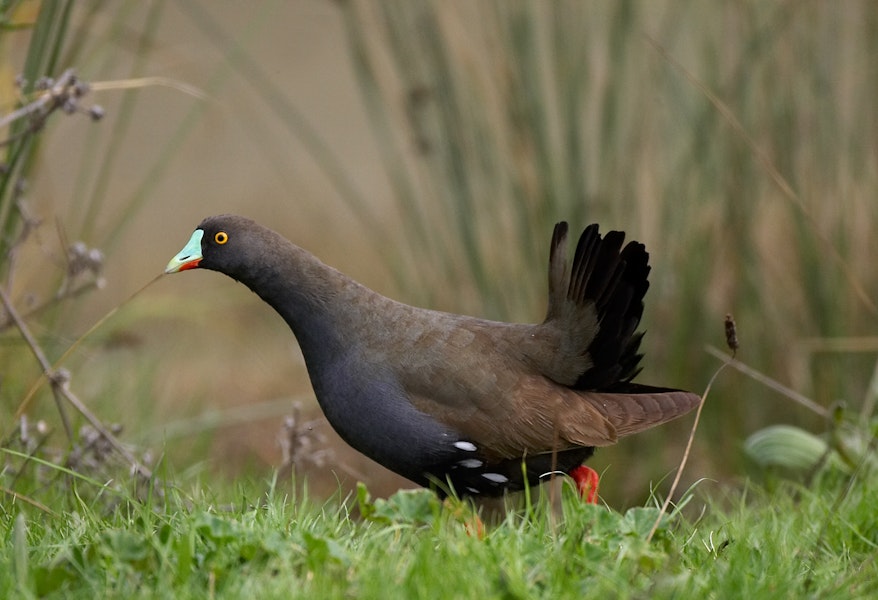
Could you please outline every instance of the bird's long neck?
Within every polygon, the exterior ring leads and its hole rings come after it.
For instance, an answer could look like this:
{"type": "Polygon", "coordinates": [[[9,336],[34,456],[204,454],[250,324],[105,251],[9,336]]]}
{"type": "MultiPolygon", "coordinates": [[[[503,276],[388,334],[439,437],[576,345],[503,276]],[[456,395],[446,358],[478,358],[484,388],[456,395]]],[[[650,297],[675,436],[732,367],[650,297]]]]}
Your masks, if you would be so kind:
{"type": "Polygon", "coordinates": [[[358,294],[368,295],[373,293],[340,272],[325,264],[306,251],[284,240],[283,246],[274,249],[283,253],[283,259],[250,267],[240,280],[280,314],[293,331],[307,359],[337,355],[345,346],[343,339],[350,339],[345,330],[349,323],[350,313],[357,310],[357,305],[350,300],[358,294]]]}

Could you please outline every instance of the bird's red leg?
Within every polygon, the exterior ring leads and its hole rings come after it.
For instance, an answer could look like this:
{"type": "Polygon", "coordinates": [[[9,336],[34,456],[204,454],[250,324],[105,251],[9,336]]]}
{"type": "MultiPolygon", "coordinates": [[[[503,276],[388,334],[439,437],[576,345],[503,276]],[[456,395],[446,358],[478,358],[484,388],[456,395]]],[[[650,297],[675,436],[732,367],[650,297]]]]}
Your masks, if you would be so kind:
{"type": "Polygon", "coordinates": [[[597,504],[597,498],[599,483],[599,477],[596,471],[584,465],[581,465],[571,470],[569,474],[576,484],[578,492],[583,500],[588,503],[597,504]]]}

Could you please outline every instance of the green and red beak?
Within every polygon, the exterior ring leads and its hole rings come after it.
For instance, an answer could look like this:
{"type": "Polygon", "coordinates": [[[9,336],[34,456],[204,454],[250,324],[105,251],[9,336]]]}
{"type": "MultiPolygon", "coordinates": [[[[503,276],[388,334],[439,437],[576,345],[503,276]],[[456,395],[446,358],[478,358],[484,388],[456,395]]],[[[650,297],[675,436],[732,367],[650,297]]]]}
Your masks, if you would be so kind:
{"type": "Polygon", "coordinates": [[[196,229],[185,247],[175,256],[171,260],[166,267],[165,273],[174,273],[196,268],[203,259],[201,242],[204,234],[203,229],[196,229]]]}

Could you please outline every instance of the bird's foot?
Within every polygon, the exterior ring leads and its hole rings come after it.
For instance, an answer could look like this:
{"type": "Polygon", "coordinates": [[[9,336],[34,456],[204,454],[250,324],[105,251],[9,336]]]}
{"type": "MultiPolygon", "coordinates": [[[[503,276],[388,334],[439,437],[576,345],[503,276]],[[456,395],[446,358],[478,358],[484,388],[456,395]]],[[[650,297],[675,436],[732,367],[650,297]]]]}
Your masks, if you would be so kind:
{"type": "Polygon", "coordinates": [[[599,483],[599,477],[596,471],[584,465],[582,465],[571,470],[569,474],[574,481],[581,498],[587,503],[593,504],[597,504],[597,498],[599,483]]]}

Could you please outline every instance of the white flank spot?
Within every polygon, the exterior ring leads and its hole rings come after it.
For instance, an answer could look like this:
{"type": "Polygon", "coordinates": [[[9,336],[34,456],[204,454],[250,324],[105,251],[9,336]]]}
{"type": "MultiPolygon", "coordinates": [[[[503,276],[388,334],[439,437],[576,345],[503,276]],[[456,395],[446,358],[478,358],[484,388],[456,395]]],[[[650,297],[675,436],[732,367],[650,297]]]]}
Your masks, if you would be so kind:
{"type": "Polygon", "coordinates": [[[477,450],[476,446],[470,442],[466,441],[459,441],[452,444],[457,448],[461,450],[473,452],[477,450]]]}
{"type": "Polygon", "coordinates": [[[508,478],[502,474],[496,473],[483,473],[481,476],[488,480],[495,483],[504,483],[508,482],[508,478]]]}
{"type": "Polygon", "coordinates": [[[465,489],[469,492],[473,494],[478,494],[481,492],[477,489],[472,487],[466,487],[465,489]]]}
{"type": "Polygon", "coordinates": [[[465,459],[457,462],[459,465],[468,468],[478,468],[483,465],[483,461],[476,459],[465,459]]]}

